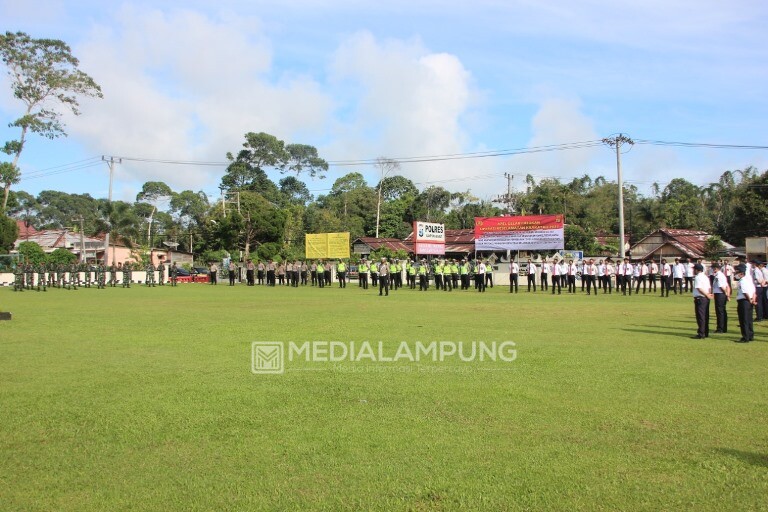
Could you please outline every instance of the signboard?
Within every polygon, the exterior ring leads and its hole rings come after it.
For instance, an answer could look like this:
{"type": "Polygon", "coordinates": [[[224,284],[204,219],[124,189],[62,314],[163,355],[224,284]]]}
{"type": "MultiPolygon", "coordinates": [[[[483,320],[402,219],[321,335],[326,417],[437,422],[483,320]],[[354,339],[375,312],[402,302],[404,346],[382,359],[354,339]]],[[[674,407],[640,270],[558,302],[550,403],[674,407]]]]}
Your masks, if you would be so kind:
{"type": "Polygon", "coordinates": [[[568,250],[560,250],[559,253],[562,259],[568,260],[572,260],[576,261],[583,260],[584,255],[584,251],[568,250]]]}
{"type": "Polygon", "coordinates": [[[305,239],[305,256],[309,259],[325,259],[350,258],[350,234],[346,232],[344,233],[332,233],[306,234],[305,239]]]}
{"type": "Polygon", "coordinates": [[[444,224],[433,223],[418,221],[414,221],[413,230],[414,254],[431,255],[445,255],[445,229],[444,224]]]}
{"type": "Polygon", "coordinates": [[[564,245],[564,224],[563,215],[557,214],[555,215],[517,216],[495,217],[475,217],[475,250],[555,250],[562,249],[564,245]]]}

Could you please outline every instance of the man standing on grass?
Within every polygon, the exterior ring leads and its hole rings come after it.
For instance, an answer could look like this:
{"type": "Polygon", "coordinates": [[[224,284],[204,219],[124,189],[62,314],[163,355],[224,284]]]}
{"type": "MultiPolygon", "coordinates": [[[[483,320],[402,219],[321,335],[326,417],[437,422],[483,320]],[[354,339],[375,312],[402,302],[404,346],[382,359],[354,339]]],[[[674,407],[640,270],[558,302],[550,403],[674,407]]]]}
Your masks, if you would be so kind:
{"type": "Polygon", "coordinates": [[[365,290],[369,289],[368,288],[368,278],[369,266],[367,261],[364,257],[358,267],[358,282],[359,286],[365,290]]]}
{"type": "Polygon", "coordinates": [[[540,284],[542,291],[548,291],[548,276],[553,273],[551,270],[552,266],[546,258],[543,261],[541,268],[540,279],[541,280],[540,284]]]}
{"type": "Polygon", "coordinates": [[[325,282],[325,266],[322,260],[318,260],[316,267],[318,287],[323,289],[325,282]]]}
{"type": "Polygon", "coordinates": [[[258,283],[259,285],[263,285],[265,284],[265,280],[266,266],[263,261],[259,261],[257,267],[257,275],[258,283]]]}
{"type": "Polygon", "coordinates": [[[567,267],[567,279],[568,293],[576,294],[576,282],[575,284],[576,279],[577,267],[574,263],[573,260],[569,260],[567,267]]]}
{"type": "Polygon", "coordinates": [[[702,264],[694,264],[694,280],[692,285],[695,308],[695,315],[697,323],[697,334],[693,338],[698,339],[702,339],[709,336],[709,320],[710,300],[714,298],[709,280],[704,271],[702,264]]]}
{"type": "Polygon", "coordinates": [[[535,280],[536,274],[536,266],[529,257],[527,263],[527,276],[528,292],[530,293],[532,286],[534,293],[536,292],[536,284],[535,280]]]}
{"type": "Polygon", "coordinates": [[[764,310],[764,303],[763,298],[766,292],[766,287],[768,287],[768,282],[764,277],[763,273],[764,263],[754,260],[752,262],[752,279],[755,289],[756,300],[754,304],[755,308],[755,322],[761,322],[768,316],[764,310]]]}
{"type": "Polygon", "coordinates": [[[731,291],[724,274],[719,263],[713,263],[711,267],[714,273],[712,282],[713,284],[713,292],[715,305],[716,319],[717,324],[716,333],[727,333],[727,312],[726,305],[730,298],[731,291]]]}
{"type": "Polygon", "coordinates": [[[169,271],[170,275],[171,286],[175,287],[177,285],[178,277],[178,270],[177,263],[173,262],[171,266],[169,271]]]}
{"type": "Polygon", "coordinates": [[[745,264],[742,263],[734,267],[734,279],[739,283],[739,290],[737,296],[737,308],[740,327],[742,338],[736,342],[744,343],[753,341],[754,337],[753,318],[753,306],[757,299],[755,292],[755,287],[748,270],[745,264]]]}
{"type": "Polygon", "coordinates": [[[669,297],[669,290],[672,283],[672,270],[671,266],[667,263],[666,259],[661,259],[660,274],[661,297],[669,297]]]}
{"type": "Polygon", "coordinates": [[[339,288],[346,288],[346,265],[343,260],[339,260],[337,264],[337,276],[339,283],[339,288]]]}
{"type": "Polygon", "coordinates": [[[557,289],[557,294],[561,294],[561,283],[560,266],[557,261],[553,261],[552,267],[552,294],[554,295],[557,289]]]}
{"type": "Polygon", "coordinates": [[[583,280],[586,279],[586,286],[587,294],[590,295],[590,291],[593,291],[594,295],[597,295],[598,291],[596,283],[596,277],[598,273],[597,267],[595,264],[594,259],[590,259],[585,266],[585,271],[582,277],[583,280]]]}
{"type": "Polygon", "coordinates": [[[389,265],[387,262],[386,258],[382,257],[381,262],[378,267],[379,294],[381,297],[383,292],[388,296],[389,290],[389,265]]]}
{"type": "Polygon", "coordinates": [[[476,272],[476,287],[479,292],[485,292],[486,288],[485,281],[485,275],[486,267],[484,261],[480,260],[477,267],[476,272]]]}
{"type": "Polygon", "coordinates": [[[648,277],[649,283],[648,285],[649,293],[653,292],[654,294],[657,290],[656,284],[657,276],[659,270],[658,265],[652,259],[649,266],[648,277]]]}
{"type": "Polygon", "coordinates": [[[509,263],[510,282],[510,293],[518,293],[519,266],[517,262],[513,260],[509,263]]]}

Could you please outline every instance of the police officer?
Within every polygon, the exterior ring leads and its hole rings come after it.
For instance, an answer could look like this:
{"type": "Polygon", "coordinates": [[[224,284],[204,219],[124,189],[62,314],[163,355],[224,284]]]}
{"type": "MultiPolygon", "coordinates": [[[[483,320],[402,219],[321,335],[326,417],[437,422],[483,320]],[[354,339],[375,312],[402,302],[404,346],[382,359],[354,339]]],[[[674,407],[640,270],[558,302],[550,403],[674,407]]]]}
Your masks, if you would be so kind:
{"type": "Polygon", "coordinates": [[[365,290],[369,289],[368,288],[368,279],[369,265],[366,258],[363,258],[361,262],[358,267],[358,282],[359,286],[365,290]]]}
{"type": "Polygon", "coordinates": [[[419,291],[427,291],[427,272],[428,268],[426,260],[422,259],[419,266],[418,270],[419,284],[419,291]]]}
{"type": "Polygon", "coordinates": [[[509,263],[509,273],[510,289],[510,293],[518,293],[519,269],[519,264],[514,260],[509,263]]]}
{"type": "Polygon", "coordinates": [[[700,264],[694,264],[694,280],[692,285],[695,308],[695,315],[697,323],[697,333],[693,338],[698,339],[702,339],[709,336],[709,320],[710,300],[714,298],[708,277],[705,275],[703,266],[700,264]]]}
{"type": "Polygon", "coordinates": [[[753,306],[757,300],[755,287],[749,274],[749,270],[743,262],[734,267],[734,278],[739,284],[739,290],[737,296],[737,310],[742,338],[736,342],[744,343],[753,341],[754,337],[753,318],[753,306]]]}
{"type": "MultiPolygon", "coordinates": [[[[258,284],[260,285],[265,285],[266,266],[264,262],[263,261],[259,261],[257,267],[257,274],[258,284]]],[[[315,279],[313,276],[313,286],[315,283],[315,279]]]]}
{"type": "Polygon", "coordinates": [[[536,290],[536,266],[529,257],[527,263],[527,278],[528,292],[531,292],[532,287],[535,294],[536,290]]]}
{"type": "Polygon", "coordinates": [[[672,285],[673,280],[672,274],[673,270],[670,264],[668,264],[666,259],[662,259],[661,264],[659,268],[661,291],[661,297],[669,297],[669,290],[672,285]]]}
{"type": "Polygon", "coordinates": [[[378,263],[372,259],[370,263],[370,268],[369,266],[371,278],[371,285],[375,288],[377,287],[378,283],[378,263]]]}
{"type": "Polygon", "coordinates": [[[721,268],[721,264],[716,262],[711,265],[714,272],[712,281],[717,325],[715,333],[727,333],[727,312],[726,305],[730,298],[731,291],[726,278],[721,268]]]}
{"type": "Polygon", "coordinates": [[[316,269],[318,285],[321,288],[323,288],[325,284],[325,265],[322,260],[317,261],[316,269]]]}
{"type": "Polygon", "coordinates": [[[485,279],[486,267],[485,263],[481,260],[477,263],[476,274],[476,287],[479,292],[485,292],[486,288],[485,279]]]}
{"type": "Polygon", "coordinates": [[[378,266],[379,296],[382,296],[382,292],[385,292],[386,296],[388,296],[389,290],[389,265],[387,262],[386,258],[382,257],[381,262],[378,266]]]}
{"type": "Polygon", "coordinates": [[[417,266],[414,262],[411,261],[408,270],[408,280],[410,289],[415,289],[416,284],[417,266]]]}
{"type": "Polygon", "coordinates": [[[337,276],[339,283],[339,288],[346,288],[346,265],[343,260],[339,260],[336,270],[337,272],[337,276]]]}
{"type": "Polygon", "coordinates": [[[437,290],[441,290],[443,287],[443,280],[444,266],[442,260],[437,260],[435,266],[434,274],[435,276],[435,286],[437,290]]]}
{"type": "Polygon", "coordinates": [[[112,287],[116,287],[117,283],[117,272],[118,268],[113,261],[109,268],[110,272],[110,286],[112,287]]]}
{"type": "Polygon", "coordinates": [[[247,259],[246,268],[246,276],[247,286],[254,286],[255,282],[255,265],[253,264],[252,259],[247,259]]]}

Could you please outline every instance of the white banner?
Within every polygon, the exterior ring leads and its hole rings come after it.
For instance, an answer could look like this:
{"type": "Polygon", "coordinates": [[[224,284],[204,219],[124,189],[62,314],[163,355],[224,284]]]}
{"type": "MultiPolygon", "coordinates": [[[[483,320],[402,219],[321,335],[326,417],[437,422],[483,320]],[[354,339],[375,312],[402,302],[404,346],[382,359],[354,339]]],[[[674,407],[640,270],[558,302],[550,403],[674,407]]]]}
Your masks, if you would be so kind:
{"type": "Polygon", "coordinates": [[[414,243],[414,253],[420,255],[445,255],[445,244],[425,243],[414,243]]]}
{"type": "Polygon", "coordinates": [[[432,223],[418,221],[414,221],[414,242],[418,242],[445,243],[445,231],[444,224],[432,223]]]}

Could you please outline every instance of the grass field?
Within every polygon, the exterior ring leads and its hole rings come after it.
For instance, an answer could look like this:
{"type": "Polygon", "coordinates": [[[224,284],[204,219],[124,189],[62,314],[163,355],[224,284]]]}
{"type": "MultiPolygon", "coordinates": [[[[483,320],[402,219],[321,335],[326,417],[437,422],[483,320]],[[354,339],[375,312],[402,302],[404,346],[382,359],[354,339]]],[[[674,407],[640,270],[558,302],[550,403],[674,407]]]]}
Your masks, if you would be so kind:
{"type": "Polygon", "coordinates": [[[767,510],[768,493],[768,325],[756,323],[756,342],[740,345],[735,309],[731,304],[730,334],[697,341],[690,297],[513,295],[498,287],[485,293],[400,290],[382,299],[353,285],[344,290],[185,285],[177,287],[35,292],[0,289],[0,310],[12,310],[14,319],[0,324],[0,511],[214,510],[767,510]],[[330,364],[294,361],[283,375],[256,375],[251,372],[251,342],[264,340],[299,341],[317,340],[372,341],[394,346],[403,341],[515,341],[518,356],[515,362],[330,364]]]}

